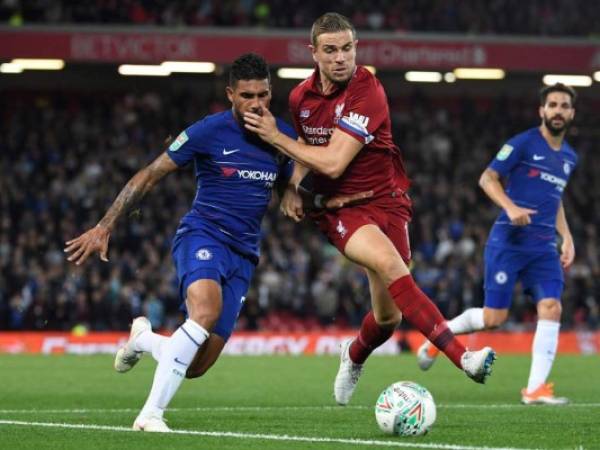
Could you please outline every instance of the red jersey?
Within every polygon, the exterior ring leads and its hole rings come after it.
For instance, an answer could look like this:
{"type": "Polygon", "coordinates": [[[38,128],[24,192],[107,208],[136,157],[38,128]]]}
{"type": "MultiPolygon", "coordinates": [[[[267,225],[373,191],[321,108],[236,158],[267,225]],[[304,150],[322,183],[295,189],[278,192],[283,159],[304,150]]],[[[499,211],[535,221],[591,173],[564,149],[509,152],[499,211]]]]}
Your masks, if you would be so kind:
{"type": "Polygon", "coordinates": [[[333,179],[317,173],[314,174],[314,191],[326,195],[347,195],[370,190],[374,190],[374,200],[393,197],[406,191],[410,183],[405,171],[398,147],[392,142],[391,123],[387,98],[383,87],[377,78],[362,66],[358,66],[348,84],[327,95],[323,95],[319,88],[319,72],[317,68],[312,76],[302,82],[290,92],[289,102],[293,123],[299,135],[310,145],[327,146],[331,135],[336,128],[352,136],[364,145],[339,178],[333,179]]]}

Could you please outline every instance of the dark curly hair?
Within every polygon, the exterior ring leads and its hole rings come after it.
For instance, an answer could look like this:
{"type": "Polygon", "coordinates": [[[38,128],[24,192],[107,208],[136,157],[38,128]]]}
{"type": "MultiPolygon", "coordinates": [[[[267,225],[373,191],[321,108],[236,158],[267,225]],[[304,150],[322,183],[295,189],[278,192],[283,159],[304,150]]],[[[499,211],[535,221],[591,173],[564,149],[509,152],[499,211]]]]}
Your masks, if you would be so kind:
{"type": "Polygon", "coordinates": [[[254,53],[247,53],[238,57],[232,64],[229,76],[229,83],[231,87],[235,86],[239,80],[261,80],[268,79],[270,83],[270,73],[268,65],[263,57],[254,53]]]}
{"type": "Polygon", "coordinates": [[[553,92],[562,92],[568,94],[571,98],[571,105],[574,106],[577,98],[577,93],[573,88],[562,83],[556,83],[553,85],[543,87],[540,91],[540,105],[543,106],[545,105],[547,96],[553,92]]]}

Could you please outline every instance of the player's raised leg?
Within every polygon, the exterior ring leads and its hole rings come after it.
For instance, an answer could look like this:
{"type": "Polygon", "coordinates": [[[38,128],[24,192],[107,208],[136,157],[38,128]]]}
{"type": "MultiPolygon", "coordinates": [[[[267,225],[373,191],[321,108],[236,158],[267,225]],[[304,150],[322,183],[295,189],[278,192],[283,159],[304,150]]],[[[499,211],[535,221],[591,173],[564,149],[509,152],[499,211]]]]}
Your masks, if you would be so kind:
{"type": "Polygon", "coordinates": [[[537,305],[538,321],[532,345],[532,356],[530,372],[527,387],[522,390],[522,404],[538,404],[563,405],[568,403],[568,399],[564,397],[555,397],[552,383],[547,383],[547,379],[550,373],[555,357],[558,345],[561,311],[561,303],[556,299],[547,298],[539,301],[537,305]]]}
{"type": "Polygon", "coordinates": [[[221,311],[222,302],[221,297],[221,286],[215,281],[211,279],[200,279],[190,284],[187,289],[186,305],[189,317],[184,324],[177,329],[164,345],[160,359],[155,374],[151,390],[144,406],[135,421],[133,426],[134,430],[166,432],[170,431],[164,421],[163,416],[165,410],[184,379],[188,368],[192,362],[197,352],[208,337],[209,332],[217,321],[221,311]]]}
{"type": "Polygon", "coordinates": [[[379,276],[372,270],[366,268],[372,302],[372,310],[364,317],[357,337],[343,343],[341,348],[340,365],[334,384],[334,396],[337,403],[345,406],[349,401],[356,387],[359,378],[362,373],[364,363],[372,351],[388,340],[401,320],[402,316],[389,294],[385,285],[379,276]]]}
{"type": "Polygon", "coordinates": [[[482,384],[491,372],[491,368],[495,358],[495,352],[488,347],[476,352],[468,352],[465,348],[455,337],[448,327],[444,318],[437,307],[417,286],[411,276],[406,265],[387,236],[376,225],[363,225],[349,239],[346,245],[344,253],[352,260],[376,272],[388,288],[390,296],[401,312],[403,317],[420,331],[437,347],[444,352],[455,365],[464,370],[469,377],[482,384]]]}

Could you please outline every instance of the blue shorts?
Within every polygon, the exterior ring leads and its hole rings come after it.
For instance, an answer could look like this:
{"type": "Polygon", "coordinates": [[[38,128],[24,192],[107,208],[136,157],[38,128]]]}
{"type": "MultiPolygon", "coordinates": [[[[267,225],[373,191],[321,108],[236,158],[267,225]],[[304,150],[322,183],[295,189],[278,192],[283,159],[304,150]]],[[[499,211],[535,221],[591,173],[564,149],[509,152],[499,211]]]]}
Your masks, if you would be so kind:
{"type": "Polygon", "coordinates": [[[179,293],[182,304],[181,309],[187,313],[185,302],[187,290],[190,284],[201,279],[209,279],[214,280],[222,286],[222,309],[219,319],[211,332],[221,336],[226,342],[231,335],[249,287],[256,266],[248,257],[236,252],[229,246],[215,239],[200,231],[194,231],[176,235],[173,243],[172,254],[176,269],[179,283],[179,293]]]}
{"type": "Polygon", "coordinates": [[[486,246],[484,251],[485,269],[485,279],[484,283],[485,293],[484,305],[491,308],[508,309],[511,305],[514,287],[517,281],[521,281],[526,294],[530,295],[536,303],[542,299],[549,298],[560,299],[564,285],[564,275],[558,252],[526,252],[492,246],[486,246]]]}

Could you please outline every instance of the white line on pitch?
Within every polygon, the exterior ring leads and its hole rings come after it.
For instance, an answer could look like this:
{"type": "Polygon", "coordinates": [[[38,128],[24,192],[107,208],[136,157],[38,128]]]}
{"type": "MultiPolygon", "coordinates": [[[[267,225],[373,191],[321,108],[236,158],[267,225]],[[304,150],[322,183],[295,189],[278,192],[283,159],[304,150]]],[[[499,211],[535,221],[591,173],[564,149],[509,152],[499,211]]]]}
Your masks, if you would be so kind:
{"type": "MultiPolygon", "coordinates": [[[[177,430],[172,430],[170,434],[190,435],[221,438],[226,437],[232,438],[266,440],[277,441],[319,443],[332,443],[371,446],[399,447],[402,448],[422,448],[452,450],[529,450],[509,447],[483,447],[448,444],[422,443],[414,443],[386,440],[370,440],[301,436],[267,434],[213,431],[177,430]]],[[[0,420],[0,425],[32,426],[52,428],[75,429],[107,431],[126,432],[133,432],[132,428],[114,426],[60,423],[32,422],[9,420],[0,420]]]]}
{"type": "MultiPolygon", "coordinates": [[[[287,406],[237,406],[233,407],[221,406],[190,407],[176,408],[169,408],[168,412],[177,412],[194,411],[198,412],[209,411],[228,411],[232,412],[257,411],[320,411],[325,410],[338,411],[370,409],[374,407],[363,405],[346,406],[344,407],[323,405],[325,406],[287,406]]],[[[74,409],[0,409],[0,414],[31,413],[54,413],[77,414],[100,413],[123,413],[138,412],[140,408],[110,408],[106,409],[98,408],[76,408],[74,409]]],[[[509,404],[441,404],[435,406],[439,409],[522,409],[526,406],[516,403],[509,404]]],[[[567,405],[562,405],[561,408],[600,408],[600,403],[572,403],[567,405]]]]}

